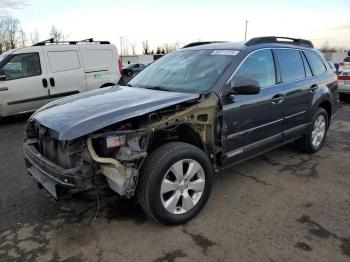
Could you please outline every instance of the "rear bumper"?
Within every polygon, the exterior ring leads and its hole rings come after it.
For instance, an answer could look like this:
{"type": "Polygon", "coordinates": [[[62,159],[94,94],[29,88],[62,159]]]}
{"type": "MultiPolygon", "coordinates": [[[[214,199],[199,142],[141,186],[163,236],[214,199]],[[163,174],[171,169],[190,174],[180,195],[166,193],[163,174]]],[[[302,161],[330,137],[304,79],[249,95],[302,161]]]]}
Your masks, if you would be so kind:
{"type": "Polygon", "coordinates": [[[39,141],[35,140],[26,140],[23,145],[23,149],[28,172],[31,175],[53,196],[57,199],[60,195],[61,189],[68,189],[71,191],[78,192],[88,190],[91,188],[91,177],[81,177],[81,167],[77,167],[69,169],[65,169],[57,165],[46,158],[36,149],[35,144],[39,141]]]}
{"type": "Polygon", "coordinates": [[[341,93],[350,94],[350,84],[345,84],[347,85],[338,85],[338,93],[341,93]]]}

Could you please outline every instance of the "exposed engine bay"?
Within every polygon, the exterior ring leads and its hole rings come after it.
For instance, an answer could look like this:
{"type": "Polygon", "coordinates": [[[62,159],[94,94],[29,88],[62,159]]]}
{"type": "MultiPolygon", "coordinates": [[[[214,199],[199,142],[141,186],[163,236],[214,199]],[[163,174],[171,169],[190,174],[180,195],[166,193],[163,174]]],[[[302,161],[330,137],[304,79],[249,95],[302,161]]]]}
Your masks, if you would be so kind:
{"type": "MultiPolygon", "coordinates": [[[[35,170],[31,170],[31,166],[37,166],[36,160],[30,154],[29,149],[25,147],[26,160],[29,173],[34,176],[50,191],[47,187],[57,187],[75,185],[68,190],[71,192],[87,190],[97,186],[106,186],[106,180],[108,187],[120,195],[126,197],[132,197],[135,193],[139,174],[142,164],[150,153],[161,144],[173,141],[181,141],[195,144],[203,149],[210,157],[215,168],[217,161],[216,157],[220,151],[220,138],[216,138],[220,124],[215,120],[220,119],[219,97],[213,93],[208,95],[203,95],[198,99],[189,101],[156,111],[149,114],[136,117],[109,126],[91,134],[69,141],[60,141],[55,138],[55,132],[36,123],[28,126],[26,131],[28,143],[35,146],[36,150],[57,166],[50,168],[59,168],[75,172],[67,174],[66,179],[58,176],[51,181],[41,179],[35,170]]],[[[54,196],[58,199],[61,192],[54,192],[54,196]]],[[[52,169],[46,173],[52,174],[52,169]]]]}

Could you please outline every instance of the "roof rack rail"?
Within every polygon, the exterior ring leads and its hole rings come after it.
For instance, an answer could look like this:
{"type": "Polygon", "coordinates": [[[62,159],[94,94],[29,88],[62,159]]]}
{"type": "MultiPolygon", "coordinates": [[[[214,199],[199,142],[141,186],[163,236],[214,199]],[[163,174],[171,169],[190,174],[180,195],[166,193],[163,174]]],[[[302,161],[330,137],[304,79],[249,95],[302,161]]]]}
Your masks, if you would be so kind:
{"type": "Polygon", "coordinates": [[[226,41],[203,41],[199,42],[194,42],[186,45],[181,48],[187,48],[197,46],[209,44],[218,43],[223,43],[226,41]]]}
{"type": "Polygon", "coordinates": [[[45,45],[47,43],[54,43],[54,38],[49,38],[51,39],[44,40],[39,42],[35,44],[32,45],[34,46],[38,46],[45,45]]]}
{"type": "Polygon", "coordinates": [[[299,39],[287,37],[280,37],[272,36],[268,36],[266,37],[259,37],[253,38],[246,42],[245,45],[248,46],[259,44],[270,43],[279,43],[296,45],[303,46],[307,47],[314,48],[314,46],[312,42],[308,40],[303,39],[299,39]]]}
{"type": "Polygon", "coordinates": [[[37,43],[32,46],[44,46],[47,44],[51,45],[56,44],[62,44],[75,45],[79,43],[88,43],[103,44],[110,44],[110,42],[108,41],[94,41],[93,38],[90,38],[78,41],[60,41],[56,42],[53,37],[49,39],[45,40],[37,43]]]}

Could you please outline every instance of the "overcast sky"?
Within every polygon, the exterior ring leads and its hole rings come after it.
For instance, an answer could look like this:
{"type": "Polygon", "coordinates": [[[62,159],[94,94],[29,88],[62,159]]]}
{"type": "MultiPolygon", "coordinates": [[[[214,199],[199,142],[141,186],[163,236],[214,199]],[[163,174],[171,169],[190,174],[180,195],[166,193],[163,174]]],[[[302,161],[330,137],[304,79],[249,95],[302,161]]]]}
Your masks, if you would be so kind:
{"type": "Polygon", "coordinates": [[[147,0],[140,1],[131,0],[0,0],[0,12],[6,12],[20,19],[22,26],[28,33],[38,29],[41,39],[46,39],[52,25],[62,30],[72,40],[84,39],[92,37],[103,40],[109,40],[119,45],[119,36],[127,37],[129,42],[134,42],[140,45],[142,40],[148,40],[154,49],[158,44],[175,42],[186,43],[199,40],[218,40],[243,41],[245,20],[249,20],[248,33],[248,38],[265,35],[287,36],[310,39],[320,48],[324,45],[345,47],[350,48],[350,0],[294,0],[290,1],[276,0],[147,0]]]}

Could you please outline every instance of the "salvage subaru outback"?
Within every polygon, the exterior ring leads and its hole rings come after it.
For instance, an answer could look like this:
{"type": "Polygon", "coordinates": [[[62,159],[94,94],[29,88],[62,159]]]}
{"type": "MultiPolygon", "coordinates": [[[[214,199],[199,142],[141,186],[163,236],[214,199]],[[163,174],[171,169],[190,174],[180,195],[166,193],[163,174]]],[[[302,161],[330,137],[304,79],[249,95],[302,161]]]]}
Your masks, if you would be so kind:
{"type": "Polygon", "coordinates": [[[157,221],[170,225],[185,223],[199,213],[207,201],[211,190],[212,174],[281,145],[294,141],[308,153],[314,153],[322,147],[331,121],[336,112],[338,103],[337,78],[324,58],[308,40],[274,37],[261,37],[252,39],[244,44],[222,42],[192,45],[167,55],[150,65],[136,76],[126,86],[114,86],[68,97],[48,104],[33,114],[26,125],[26,138],[24,144],[25,161],[29,172],[56,199],[84,191],[100,191],[105,189],[127,198],[135,197],[148,215],[157,221]]]}

